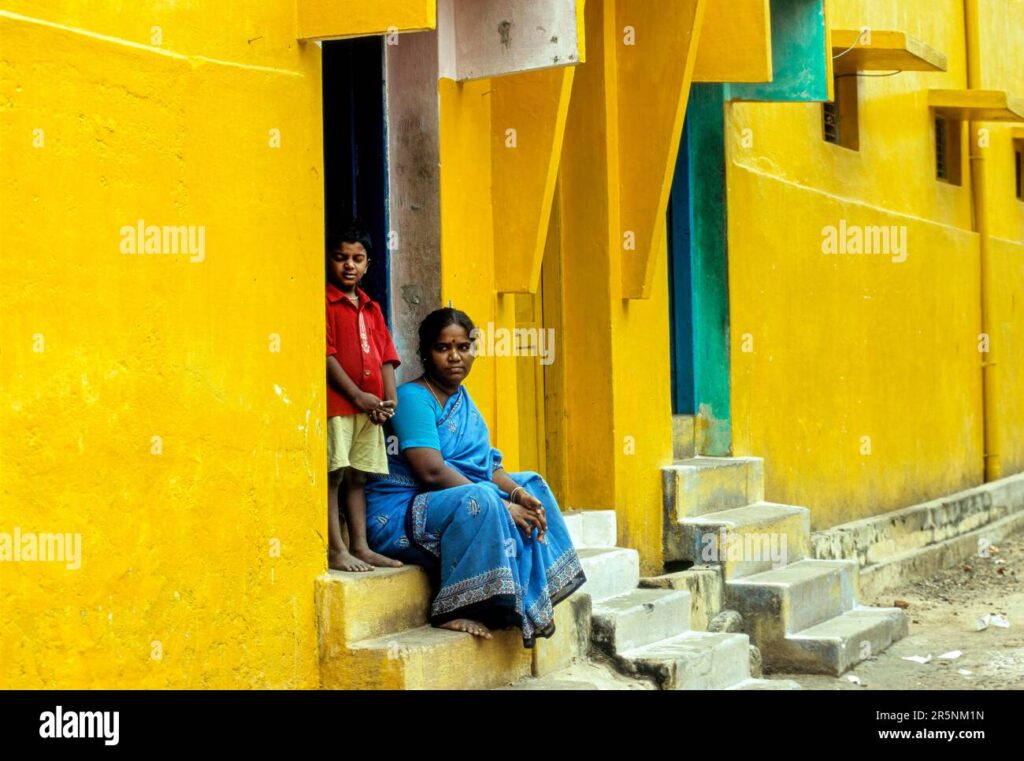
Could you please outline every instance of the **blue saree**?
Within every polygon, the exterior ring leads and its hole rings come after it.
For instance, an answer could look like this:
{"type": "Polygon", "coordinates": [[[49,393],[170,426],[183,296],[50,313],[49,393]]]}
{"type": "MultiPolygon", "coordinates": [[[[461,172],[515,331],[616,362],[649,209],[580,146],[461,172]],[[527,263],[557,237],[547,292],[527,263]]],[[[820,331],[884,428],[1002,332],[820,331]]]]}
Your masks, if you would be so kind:
{"type": "Polygon", "coordinates": [[[370,474],[366,488],[368,545],[375,551],[428,569],[438,590],[430,611],[431,624],[438,625],[461,617],[476,620],[491,628],[519,627],[525,647],[532,647],[537,637],[549,637],[554,633],[553,608],[586,581],[556,500],[544,480],[536,472],[510,473],[510,478],[543,503],[549,527],[543,543],[517,527],[501,498],[509,496],[490,480],[494,470],[501,466],[501,453],[490,445],[489,428],[463,386],[441,408],[428,389],[413,382],[398,387],[398,408],[387,433],[397,435],[399,452],[395,454],[389,444],[389,474],[370,474]],[[430,492],[417,481],[402,451],[416,447],[438,448],[448,466],[457,470],[474,483],[430,492]]]}

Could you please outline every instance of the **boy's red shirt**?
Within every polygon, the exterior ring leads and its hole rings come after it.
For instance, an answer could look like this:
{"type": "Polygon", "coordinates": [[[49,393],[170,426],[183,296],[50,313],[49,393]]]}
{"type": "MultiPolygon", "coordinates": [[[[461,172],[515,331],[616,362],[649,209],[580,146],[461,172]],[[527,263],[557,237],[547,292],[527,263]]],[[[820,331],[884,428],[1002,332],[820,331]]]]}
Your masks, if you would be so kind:
{"type": "MultiPolygon", "coordinates": [[[[359,299],[358,309],[342,291],[329,282],[326,286],[326,356],[334,355],[346,373],[359,388],[378,397],[383,398],[382,365],[388,362],[398,368],[400,361],[379,306],[360,288],[355,288],[359,299]]],[[[327,382],[327,417],[357,414],[358,410],[345,395],[327,382]]]]}

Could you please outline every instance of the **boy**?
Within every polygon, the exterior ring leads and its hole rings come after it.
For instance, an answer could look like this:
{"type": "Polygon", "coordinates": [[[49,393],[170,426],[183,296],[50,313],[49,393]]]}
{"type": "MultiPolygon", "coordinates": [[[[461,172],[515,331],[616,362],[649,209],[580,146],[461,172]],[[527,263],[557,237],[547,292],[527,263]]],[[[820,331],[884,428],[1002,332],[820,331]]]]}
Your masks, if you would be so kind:
{"type": "Polygon", "coordinates": [[[329,235],[326,248],[327,282],[326,286],[329,531],[329,568],[345,571],[372,571],[374,566],[398,567],[402,563],[370,551],[366,538],[364,483],[366,473],[388,473],[385,441],[381,424],[393,415],[397,404],[395,369],[400,362],[380,309],[358,285],[368,268],[371,243],[368,234],[357,227],[351,226],[339,235],[329,235]],[[349,532],[350,548],[346,548],[341,535],[338,498],[339,486],[344,485],[344,503],[349,532]]]}

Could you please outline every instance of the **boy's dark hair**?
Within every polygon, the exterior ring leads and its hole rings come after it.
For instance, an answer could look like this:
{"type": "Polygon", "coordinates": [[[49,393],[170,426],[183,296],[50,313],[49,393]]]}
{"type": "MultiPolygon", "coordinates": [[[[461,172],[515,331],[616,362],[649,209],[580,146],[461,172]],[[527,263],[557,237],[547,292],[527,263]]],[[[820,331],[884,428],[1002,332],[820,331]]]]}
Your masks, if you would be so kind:
{"type": "Polygon", "coordinates": [[[343,243],[353,244],[357,243],[362,245],[368,257],[372,255],[372,245],[369,233],[357,222],[352,222],[337,230],[327,230],[325,251],[328,256],[338,250],[343,243]]]}
{"type": "Polygon", "coordinates": [[[428,314],[421,322],[419,328],[419,356],[426,364],[430,355],[431,349],[439,334],[443,329],[452,325],[458,325],[464,328],[471,340],[476,338],[474,333],[476,329],[472,319],[464,312],[450,307],[436,310],[428,314]]]}

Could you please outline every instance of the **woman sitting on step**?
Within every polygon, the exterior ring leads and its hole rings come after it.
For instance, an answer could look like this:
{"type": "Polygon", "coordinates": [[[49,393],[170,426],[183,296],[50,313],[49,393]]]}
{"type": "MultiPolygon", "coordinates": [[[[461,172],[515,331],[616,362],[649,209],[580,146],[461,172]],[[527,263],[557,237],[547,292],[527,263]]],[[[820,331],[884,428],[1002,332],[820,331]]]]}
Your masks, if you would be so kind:
{"type": "Polygon", "coordinates": [[[422,377],[397,388],[398,406],[389,426],[398,439],[399,453],[389,455],[389,475],[373,476],[366,487],[368,544],[375,551],[428,569],[438,590],[430,610],[431,624],[489,639],[491,629],[519,627],[525,648],[533,647],[536,638],[554,634],[553,609],[586,581],[556,500],[544,480],[537,473],[508,473],[502,468],[500,451],[492,447],[486,423],[462,384],[472,368],[474,325],[465,313],[450,308],[433,311],[419,327],[419,350],[425,371],[422,377]]]}

